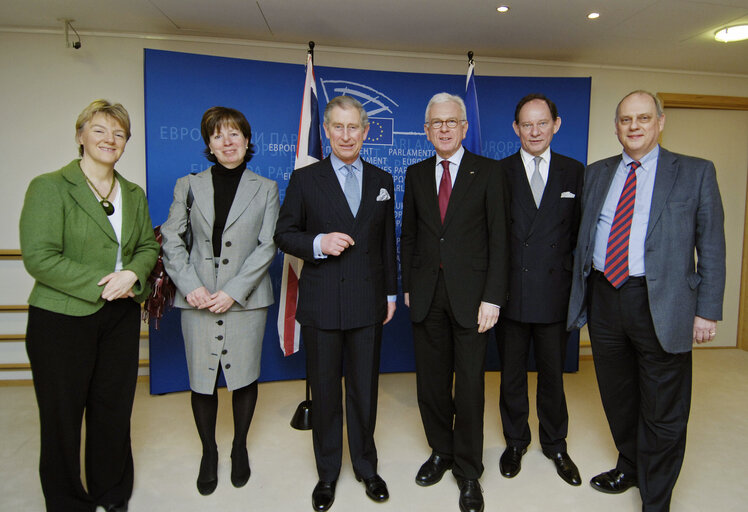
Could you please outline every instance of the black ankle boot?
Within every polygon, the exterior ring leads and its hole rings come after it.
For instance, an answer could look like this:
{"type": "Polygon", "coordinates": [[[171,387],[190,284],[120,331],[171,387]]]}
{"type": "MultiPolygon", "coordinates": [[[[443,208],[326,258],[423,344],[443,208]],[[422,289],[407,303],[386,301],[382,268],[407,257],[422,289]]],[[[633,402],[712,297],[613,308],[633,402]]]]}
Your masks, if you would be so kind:
{"type": "Polygon", "coordinates": [[[218,455],[217,448],[213,451],[209,452],[204,452],[201,460],[199,473],[196,484],[200,494],[205,496],[213,493],[217,486],[217,475],[218,455]]]}
{"type": "Polygon", "coordinates": [[[244,486],[250,478],[251,473],[246,446],[233,446],[231,454],[232,467],[231,474],[231,481],[233,486],[239,488],[244,486]]]}

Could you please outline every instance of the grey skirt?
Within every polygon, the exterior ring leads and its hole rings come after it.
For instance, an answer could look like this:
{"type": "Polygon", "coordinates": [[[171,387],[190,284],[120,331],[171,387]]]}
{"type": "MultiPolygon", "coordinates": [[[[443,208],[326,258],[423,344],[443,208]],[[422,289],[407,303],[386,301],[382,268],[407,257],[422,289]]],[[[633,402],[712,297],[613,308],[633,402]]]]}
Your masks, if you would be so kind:
{"type": "Polygon", "coordinates": [[[250,384],[259,378],[261,353],[267,314],[267,307],[253,310],[231,310],[217,315],[207,310],[181,309],[181,322],[189,374],[190,388],[197,393],[212,395],[220,366],[223,370],[228,389],[232,391],[250,384]]]}

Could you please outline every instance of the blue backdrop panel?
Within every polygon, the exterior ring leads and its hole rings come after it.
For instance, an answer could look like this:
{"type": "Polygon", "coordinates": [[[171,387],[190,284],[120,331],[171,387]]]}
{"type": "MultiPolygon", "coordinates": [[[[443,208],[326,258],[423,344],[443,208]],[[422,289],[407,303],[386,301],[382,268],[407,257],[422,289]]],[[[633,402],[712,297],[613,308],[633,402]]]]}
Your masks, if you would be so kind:
{"type": "MultiPolygon", "coordinates": [[[[304,66],[161,51],[145,49],[145,101],[147,188],[151,215],[156,225],[166,220],[176,179],[190,172],[199,172],[209,167],[200,133],[200,119],[207,108],[218,104],[241,110],[251,123],[256,154],[248,166],[253,171],[278,182],[282,201],[294,163],[296,139],[305,73],[304,66]]],[[[362,150],[362,158],[392,173],[395,182],[397,229],[399,235],[404,179],[407,166],[433,155],[433,148],[423,133],[424,109],[429,99],[436,91],[464,94],[465,76],[374,71],[323,67],[315,67],[321,113],[330,98],[342,94],[354,96],[364,105],[371,120],[369,137],[362,150]]],[[[520,144],[511,126],[516,102],[528,92],[544,92],[557,103],[563,120],[562,128],[554,138],[554,150],[586,162],[590,83],[590,78],[478,77],[476,79],[484,155],[498,160],[517,151],[520,144]]],[[[188,389],[188,380],[178,311],[169,311],[158,331],[150,329],[150,353],[151,393],[161,393],[188,389]]],[[[263,347],[261,381],[301,378],[305,377],[305,356],[303,351],[287,358],[282,357],[276,327],[282,256],[279,252],[270,270],[276,301],[269,311],[263,347]]],[[[382,372],[414,371],[414,360],[411,329],[407,309],[399,296],[396,317],[384,327],[381,367],[382,372]]],[[[573,372],[578,366],[578,336],[574,333],[569,346],[566,369],[573,372]]],[[[498,369],[498,355],[494,344],[490,342],[487,369],[498,369]]],[[[330,145],[323,132],[323,154],[330,154],[330,145]]]]}

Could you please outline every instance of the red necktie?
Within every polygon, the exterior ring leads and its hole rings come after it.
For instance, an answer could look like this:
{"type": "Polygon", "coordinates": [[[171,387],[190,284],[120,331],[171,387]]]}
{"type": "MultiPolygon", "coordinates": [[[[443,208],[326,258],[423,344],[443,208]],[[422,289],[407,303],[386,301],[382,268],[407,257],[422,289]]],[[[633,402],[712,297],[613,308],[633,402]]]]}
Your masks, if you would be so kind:
{"type": "Polygon", "coordinates": [[[439,208],[442,224],[444,221],[452,188],[452,182],[449,167],[449,160],[442,160],[441,164],[443,167],[443,172],[440,183],[438,197],[439,208]]]}
{"type": "Polygon", "coordinates": [[[629,164],[630,169],[617,205],[607,244],[604,275],[615,288],[619,288],[627,281],[629,276],[628,259],[629,239],[635,202],[636,188],[636,171],[641,165],[639,161],[634,161],[629,164]]]}

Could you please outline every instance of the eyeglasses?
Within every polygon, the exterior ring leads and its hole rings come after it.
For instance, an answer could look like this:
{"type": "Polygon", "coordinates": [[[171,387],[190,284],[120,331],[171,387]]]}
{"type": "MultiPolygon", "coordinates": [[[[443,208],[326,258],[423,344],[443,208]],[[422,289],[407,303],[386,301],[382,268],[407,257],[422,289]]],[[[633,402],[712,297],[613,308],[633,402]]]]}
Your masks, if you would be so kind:
{"type": "Polygon", "coordinates": [[[443,120],[439,119],[433,119],[428,122],[429,126],[436,129],[440,129],[445,123],[448,128],[454,128],[458,126],[458,124],[465,123],[467,120],[460,120],[452,118],[452,119],[443,120]]]}

